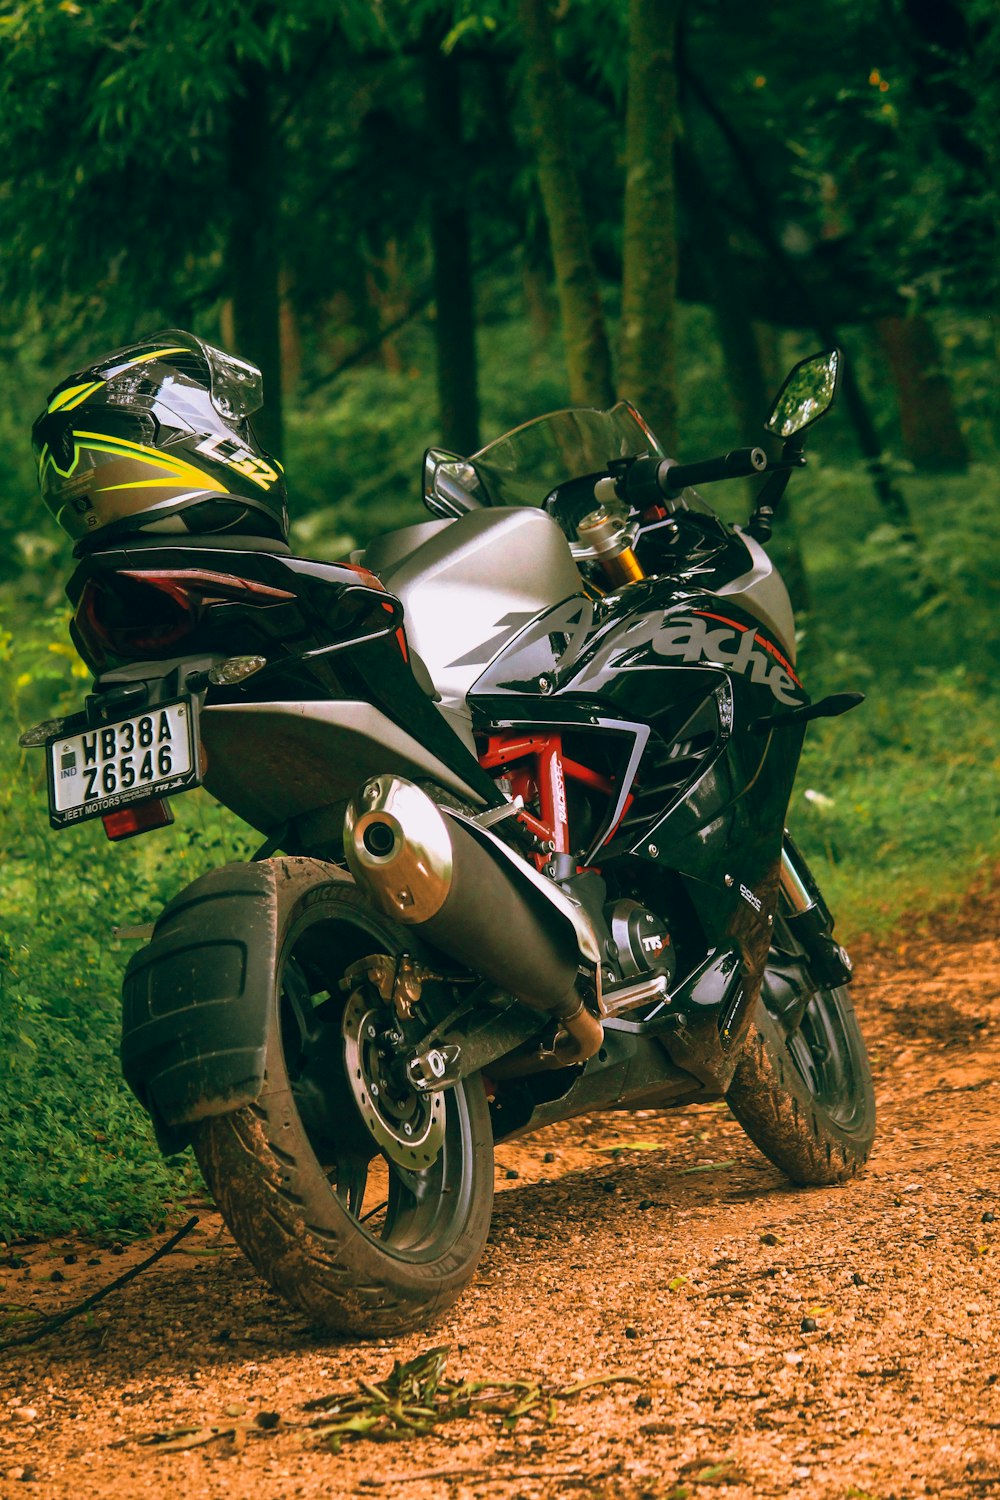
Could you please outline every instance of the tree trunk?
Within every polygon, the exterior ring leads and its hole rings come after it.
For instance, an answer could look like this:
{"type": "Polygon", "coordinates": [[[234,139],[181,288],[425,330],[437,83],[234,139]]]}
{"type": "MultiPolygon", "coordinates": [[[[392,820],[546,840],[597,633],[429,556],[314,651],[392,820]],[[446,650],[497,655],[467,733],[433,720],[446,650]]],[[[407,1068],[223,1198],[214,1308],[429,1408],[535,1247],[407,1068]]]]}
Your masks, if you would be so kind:
{"type": "Polygon", "coordinates": [[[228,277],[231,290],[234,352],[260,366],[264,382],[264,407],[252,419],[256,434],[267,452],[281,458],[283,442],[279,270],[279,206],[276,141],[270,118],[267,71],[258,63],[244,63],[240,70],[240,82],[229,109],[229,172],[230,206],[228,254],[228,277]]]}
{"type": "Polygon", "coordinates": [[[903,448],[906,456],[918,470],[929,472],[962,472],[968,467],[969,452],[956,415],[949,384],[941,368],[942,352],[932,325],[924,316],[918,314],[908,317],[886,317],[879,319],[876,325],[879,338],[891,366],[898,393],[903,448]]]}
{"type": "Polygon", "coordinates": [[[468,174],[462,138],[460,64],[454,55],[446,56],[435,41],[426,47],[424,75],[426,110],[434,162],[430,210],[434,298],[437,312],[434,324],[440,439],[444,447],[467,456],[479,449],[479,413],[474,290],[468,208],[468,174]]]}
{"type": "MultiPolygon", "coordinates": [[[[828,347],[843,344],[827,310],[801,276],[795,262],[781,242],[765,206],[773,201],[758,174],[756,161],[726,114],[720,109],[714,94],[689,70],[684,75],[706,113],[715,122],[741,170],[746,186],[759,209],[750,226],[762,247],[771,258],[774,270],[804,309],[821,343],[828,347]]],[[[891,523],[898,528],[901,539],[912,549],[914,564],[911,575],[925,600],[941,597],[939,588],[913,524],[907,500],[891,474],[883,456],[883,446],[868,403],[855,374],[852,360],[846,356],[842,365],[842,398],[871,478],[875,494],[891,523]]]]}
{"type": "Polygon", "coordinates": [[[564,84],[558,65],[548,0],[519,0],[518,9],[524,51],[526,100],[534,142],[540,191],[548,224],[564,338],[571,400],[576,404],[604,408],[615,402],[609,347],[587,223],[570,143],[564,84]]]}
{"type": "Polygon", "coordinates": [[[677,267],[677,246],[673,156],[677,108],[677,81],[675,67],[676,29],[681,0],[630,0],[626,134],[626,175],[623,244],[623,275],[619,391],[639,408],[668,451],[677,447],[677,404],[675,378],[675,314],[677,267]]]}

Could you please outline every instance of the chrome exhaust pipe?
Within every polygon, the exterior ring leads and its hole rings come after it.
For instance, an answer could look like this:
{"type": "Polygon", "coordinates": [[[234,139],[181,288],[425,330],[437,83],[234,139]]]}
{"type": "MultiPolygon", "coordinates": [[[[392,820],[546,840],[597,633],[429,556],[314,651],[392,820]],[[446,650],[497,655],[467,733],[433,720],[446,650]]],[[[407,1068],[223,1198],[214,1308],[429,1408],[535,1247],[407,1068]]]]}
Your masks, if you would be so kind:
{"type": "Polygon", "coordinates": [[[525,1071],[564,1066],[594,1056],[603,1042],[603,1024],[584,1004],[576,986],[582,960],[600,984],[600,962],[596,939],[578,908],[491,833],[458,815],[446,814],[419,787],[400,776],[382,775],[370,779],[351,801],[345,814],[344,849],[351,872],[374,905],[388,916],[421,932],[430,944],[522,1002],[559,1020],[561,1029],[553,1046],[526,1063],[525,1071]]]}

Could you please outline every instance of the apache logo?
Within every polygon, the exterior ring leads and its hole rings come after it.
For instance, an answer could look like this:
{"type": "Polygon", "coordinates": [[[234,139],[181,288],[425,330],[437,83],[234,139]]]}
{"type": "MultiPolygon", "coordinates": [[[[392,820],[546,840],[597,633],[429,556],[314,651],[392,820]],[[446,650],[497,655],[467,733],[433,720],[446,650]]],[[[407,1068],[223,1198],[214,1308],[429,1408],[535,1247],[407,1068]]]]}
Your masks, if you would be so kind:
{"type": "Polygon", "coordinates": [[[648,645],[656,655],[685,662],[723,666],[727,670],[749,676],[753,682],[767,686],[780,704],[795,706],[801,702],[802,686],[788,660],[774,644],[753,627],[708,611],[691,610],[689,614],[670,615],[666,620],[648,615],[632,623],[605,648],[605,656],[593,665],[618,659],[620,667],[643,666],[644,662],[635,658],[636,648],[648,645]]]}
{"type": "Polygon", "coordinates": [[[784,655],[756,629],[707,611],[693,610],[690,618],[674,616],[658,630],[651,643],[658,655],[679,657],[686,662],[716,662],[736,672],[749,675],[753,682],[768,686],[778,701],[788,705],[797,705],[800,699],[801,683],[784,655]],[[714,628],[709,622],[720,622],[714,628]]]}

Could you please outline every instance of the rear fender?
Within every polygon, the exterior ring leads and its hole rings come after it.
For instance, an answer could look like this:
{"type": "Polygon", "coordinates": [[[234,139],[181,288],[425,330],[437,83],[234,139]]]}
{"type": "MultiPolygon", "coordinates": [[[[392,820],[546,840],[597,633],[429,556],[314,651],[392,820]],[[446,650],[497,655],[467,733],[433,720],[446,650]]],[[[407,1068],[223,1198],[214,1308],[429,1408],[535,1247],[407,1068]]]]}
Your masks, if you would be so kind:
{"type": "Polygon", "coordinates": [[[189,1127],[205,1117],[226,1113],[253,1101],[262,1089],[269,1009],[274,995],[278,907],[273,863],[229,864],[199,878],[169,903],[157,922],[151,942],[131,959],[124,978],[121,1059],[126,1082],[153,1120],[161,1149],[170,1153],[189,1143],[189,1127]]]}

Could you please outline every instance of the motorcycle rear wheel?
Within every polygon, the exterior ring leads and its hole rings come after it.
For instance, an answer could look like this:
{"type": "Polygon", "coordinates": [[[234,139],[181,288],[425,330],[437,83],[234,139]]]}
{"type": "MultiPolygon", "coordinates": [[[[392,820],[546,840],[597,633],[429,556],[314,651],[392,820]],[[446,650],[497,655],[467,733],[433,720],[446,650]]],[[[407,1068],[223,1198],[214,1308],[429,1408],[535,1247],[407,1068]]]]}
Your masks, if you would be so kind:
{"type": "MultiPolygon", "coordinates": [[[[403,1166],[401,1145],[383,1131],[388,1150],[364,1123],[348,1076],[344,1032],[347,1013],[339,982],[352,962],[376,952],[395,956],[414,947],[402,930],[373,911],[347,876],[328,865],[305,859],[276,860],[278,962],[267,1038],[265,1085],[254,1104],[200,1123],[194,1144],[203,1175],[236,1241],[272,1288],[321,1327],[362,1336],[393,1336],[424,1325],[454,1302],[473,1276],[489,1230],[493,1188],[493,1141],[485,1090],[478,1076],[429,1097],[396,1098],[400,1136],[408,1121],[432,1113],[437,1150],[433,1160],[403,1166]]],[[[351,1052],[351,1067],[376,1054],[365,1038],[351,1052]]],[[[396,1018],[372,991],[370,1017],[384,1011],[387,1028],[396,1018]]]]}
{"type": "Polygon", "coordinates": [[[870,1154],[875,1132],[875,1104],[873,1084],[867,1052],[847,988],[811,987],[800,995],[796,1024],[789,1024],[779,1005],[767,1003],[772,991],[766,977],[756,1016],[726,1097],[731,1109],[757,1148],[796,1184],[827,1185],[846,1181],[862,1168],[870,1154]]]}

